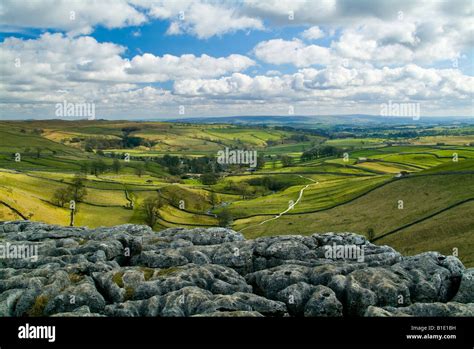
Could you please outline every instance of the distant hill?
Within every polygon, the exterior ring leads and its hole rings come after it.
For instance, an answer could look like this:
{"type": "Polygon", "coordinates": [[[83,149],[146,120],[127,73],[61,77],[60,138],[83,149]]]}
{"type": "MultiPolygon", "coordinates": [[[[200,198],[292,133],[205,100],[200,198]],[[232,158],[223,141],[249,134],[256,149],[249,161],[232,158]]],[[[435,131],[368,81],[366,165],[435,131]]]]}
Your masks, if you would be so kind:
{"type": "Polygon", "coordinates": [[[459,123],[470,124],[474,124],[474,117],[422,117],[418,120],[414,120],[410,117],[385,117],[376,115],[354,114],[349,115],[308,116],[295,115],[251,116],[210,117],[194,117],[179,119],[175,119],[177,118],[166,120],[172,122],[180,122],[202,124],[235,124],[258,125],[266,124],[267,125],[288,125],[305,127],[309,127],[317,125],[343,125],[347,124],[356,125],[372,125],[376,124],[383,125],[405,125],[416,124],[435,125],[439,124],[442,125],[459,123]]]}

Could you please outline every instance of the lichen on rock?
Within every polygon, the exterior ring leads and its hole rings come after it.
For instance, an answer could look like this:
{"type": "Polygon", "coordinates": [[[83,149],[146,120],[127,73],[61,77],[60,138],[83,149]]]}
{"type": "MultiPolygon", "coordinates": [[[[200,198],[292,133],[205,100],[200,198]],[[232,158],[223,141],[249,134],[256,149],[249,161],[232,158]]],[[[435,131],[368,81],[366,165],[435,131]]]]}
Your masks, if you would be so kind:
{"type": "Polygon", "coordinates": [[[248,240],[240,233],[224,228],[192,229],[172,228],[156,233],[148,227],[131,224],[93,229],[58,226],[26,221],[0,222],[0,242],[4,251],[9,246],[32,248],[23,251],[37,251],[35,256],[21,255],[0,259],[0,316],[175,316],[224,316],[274,316],[474,316],[474,274],[472,269],[466,269],[456,257],[428,252],[406,258],[389,246],[376,246],[361,236],[353,233],[274,236],[248,240]],[[327,255],[329,249],[337,249],[338,253],[327,255]],[[352,252],[357,252],[357,259],[352,252]]]}

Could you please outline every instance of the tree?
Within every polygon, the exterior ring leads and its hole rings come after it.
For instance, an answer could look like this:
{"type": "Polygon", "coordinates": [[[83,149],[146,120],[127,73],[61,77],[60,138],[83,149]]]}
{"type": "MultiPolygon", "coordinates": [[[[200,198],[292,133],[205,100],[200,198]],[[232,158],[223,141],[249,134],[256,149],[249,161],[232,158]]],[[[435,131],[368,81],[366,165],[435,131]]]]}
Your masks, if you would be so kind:
{"type": "Polygon", "coordinates": [[[158,216],[159,216],[159,210],[163,205],[163,203],[161,197],[157,196],[158,197],[149,197],[144,200],[142,207],[145,217],[145,223],[152,228],[156,224],[158,216]]]}
{"type": "Polygon", "coordinates": [[[91,173],[97,176],[107,170],[107,165],[104,161],[100,159],[101,160],[93,161],[91,164],[91,173]]]}
{"type": "Polygon", "coordinates": [[[143,165],[140,164],[135,167],[135,174],[139,177],[140,177],[144,174],[145,170],[143,165]]]}
{"type": "Polygon", "coordinates": [[[301,156],[301,161],[306,161],[316,159],[321,157],[338,156],[342,155],[344,151],[344,149],[329,145],[319,145],[317,146],[312,148],[304,152],[301,156]]]}
{"type": "Polygon", "coordinates": [[[84,184],[84,177],[80,176],[81,175],[76,175],[73,179],[71,184],[64,188],[59,188],[53,193],[52,202],[58,206],[62,207],[70,201],[73,200],[76,202],[82,202],[88,193],[84,184]]]}
{"type": "Polygon", "coordinates": [[[218,214],[217,212],[217,217],[219,224],[219,226],[224,227],[228,227],[232,224],[233,220],[233,217],[229,209],[227,208],[223,208],[218,214]]]}
{"type": "Polygon", "coordinates": [[[245,182],[242,181],[242,182],[237,183],[237,190],[240,194],[242,197],[242,199],[246,199],[247,197],[251,195],[252,191],[250,186],[249,183],[245,182]]]}
{"type": "Polygon", "coordinates": [[[293,158],[287,155],[283,155],[281,158],[282,166],[285,167],[289,167],[293,165],[293,158]]]}
{"type": "Polygon", "coordinates": [[[85,151],[88,152],[93,152],[93,149],[91,145],[87,144],[85,146],[85,151]]]}
{"type": "Polygon", "coordinates": [[[217,183],[218,176],[214,173],[210,172],[208,173],[204,173],[201,177],[201,182],[205,185],[212,185],[217,183]]]}
{"type": "Polygon", "coordinates": [[[219,203],[219,200],[216,194],[216,193],[211,191],[208,195],[208,199],[213,208],[219,203]]]}
{"type": "Polygon", "coordinates": [[[89,163],[88,162],[84,162],[80,165],[81,171],[81,172],[85,174],[86,176],[90,169],[89,163]]]}
{"type": "Polygon", "coordinates": [[[73,179],[73,180],[70,187],[69,188],[70,194],[70,198],[76,202],[80,202],[84,199],[87,194],[87,190],[84,184],[85,178],[80,175],[76,175],[73,179]]]}
{"type": "Polygon", "coordinates": [[[52,199],[53,203],[60,207],[64,207],[65,204],[70,201],[70,196],[71,192],[70,192],[69,188],[59,188],[53,193],[53,197],[52,199]]]}
{"type": "Polygon", "coordinates": [[[112,166],[113,171],[117,174],[118,174],[122,166],[119,160],[115,158],[113,161],[112,166]]]}

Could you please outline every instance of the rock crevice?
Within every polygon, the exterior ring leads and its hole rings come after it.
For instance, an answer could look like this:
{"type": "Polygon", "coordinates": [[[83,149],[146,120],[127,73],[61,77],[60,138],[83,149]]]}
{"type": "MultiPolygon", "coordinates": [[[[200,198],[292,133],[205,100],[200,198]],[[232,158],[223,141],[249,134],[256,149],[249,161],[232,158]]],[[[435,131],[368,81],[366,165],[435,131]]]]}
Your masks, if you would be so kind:
{"type": "Polygon", "coordinates": [[[190,229],[174,228],[156,232],[145,226],[127,225],[94,229],[55,226],[36,222],[0,222],[0,316],[271,316],[474,316],[474,270],[465,268],[456,257],[429,252],[405,258],[391,247],[373,245],[362,236],[350,233],[276,236],[247,240],[239,233],[225,228],[190,229]]]}

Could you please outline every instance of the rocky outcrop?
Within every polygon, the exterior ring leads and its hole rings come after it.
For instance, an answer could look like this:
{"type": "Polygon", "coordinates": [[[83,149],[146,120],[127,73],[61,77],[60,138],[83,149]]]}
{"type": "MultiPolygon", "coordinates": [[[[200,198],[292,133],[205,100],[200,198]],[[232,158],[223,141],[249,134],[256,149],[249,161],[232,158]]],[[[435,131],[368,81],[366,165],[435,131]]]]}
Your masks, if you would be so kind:
{"type": "Polygon", "coordinates": [[[363,237],[355,234],[315,234],[311,236],[276,236],[247,240],[239,233],[225,228],[191,229],[172,228],[156,233],[146,226],[128,225],[94,229],[63,227],[27,221],[0,222],[0,316],[178,316],[332,316],[474,316],[474,269],[466,269],[456,257],[429,252],[406,258],[390,247],[373,245],[363,237]]]}

